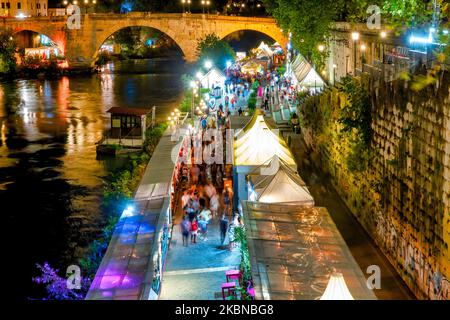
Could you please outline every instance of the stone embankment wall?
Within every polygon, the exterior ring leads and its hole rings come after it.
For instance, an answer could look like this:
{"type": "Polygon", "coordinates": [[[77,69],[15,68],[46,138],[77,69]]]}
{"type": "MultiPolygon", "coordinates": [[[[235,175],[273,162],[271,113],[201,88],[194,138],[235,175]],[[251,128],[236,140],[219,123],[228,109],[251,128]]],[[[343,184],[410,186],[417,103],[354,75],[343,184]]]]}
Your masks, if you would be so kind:
{"type": "Polygon", "coordinates": [[[369,93],[372,112],[372,138],[367,166],[361,171],[350,170],[348,163],[351,152],[351,136],[342,132],[342,124],[338,121],[340,111],[347,102],[345,94],[335,88],[328,90],[314,101],[310,100],[301,107],[304,140],[311,148],[319,153],[320,165],[329,172],[336,188],[355,216],[373,238],[417,297],[421,299],[450,299],[450,212],[450,74],[445,74],[436,85],[417,92],[410,89],[408,84],[402,81],[393,82],[379,86],[366,79],[361,80],[369,93]],[[316,118],[312,118],[311,108],[315,108],[316,118]]]}

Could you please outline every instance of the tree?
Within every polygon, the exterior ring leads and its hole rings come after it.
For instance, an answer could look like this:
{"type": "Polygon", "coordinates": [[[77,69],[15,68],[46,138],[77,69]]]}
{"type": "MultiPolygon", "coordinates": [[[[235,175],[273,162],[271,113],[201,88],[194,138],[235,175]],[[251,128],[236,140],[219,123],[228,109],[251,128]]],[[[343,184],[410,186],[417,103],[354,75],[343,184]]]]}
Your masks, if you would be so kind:
{"type": "Polygon", "coordinates": [[[318,50],[318,45],[324,42],[326,37],[329,33],[329,27],[337,15],[340,2],[335,0],[263,0],[265,6],[267,11],[272,14],[286,35],[291,31],[293,45],[309,60],[313,62],[318,69],[323,66],[325,55],[318,50]]]}
{"type": "Polygon", "coordinates": [[[199,62],[201,66],[204,66],[205,61],[209,60],[216,66],[221,69],[225,69],[227,61],[234,61],[235,57],[235,53],[229,44],[225,41],[220,39],[217,35],[213,34],[209,34],[199,41],[197,48],[197,53],[199,57],[199,62]]]}
{"type": "Polygon", "coordinates": [[[17,63],[15,55],[17,51],[17,47],[15,42],[12,36],[12,32],[9,30],[2,30],[0,33],[0,74],[10,74],[16,72],[17,63]]]}

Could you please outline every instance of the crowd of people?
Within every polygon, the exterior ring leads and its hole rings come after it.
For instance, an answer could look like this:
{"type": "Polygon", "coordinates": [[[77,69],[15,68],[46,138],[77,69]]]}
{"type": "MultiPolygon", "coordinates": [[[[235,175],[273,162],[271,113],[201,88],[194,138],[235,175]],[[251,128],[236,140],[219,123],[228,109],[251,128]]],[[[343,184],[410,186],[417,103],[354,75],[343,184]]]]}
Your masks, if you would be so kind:
{"type": "MultiPolygon", "coordinates": [[[[242,226],[242,220],[238,213],[234,213],[233,202],[233,189],[229,186],[225,188],[225,179],[231,182],[232,166],[217,163],[207,164],[193,160],[191,165],[184,165],[185,178],[188,182],[181,198],[182,220],[180,224],[184,247],[208,239],[208,226],[213,222],[219,223],[220,235],[220,244],[228,246],[232,251],[235,241],[234,229],[238,226],[242,226]]],[[[283,104],[287,107],[296,103],[296,92],[289,78],[283,76],[276,70],[268,71],[264,73],[246,74],[241,73],[238,68],[232,67],[227,70],[227,78],[220,96],[216,96],[208,102],[208,107],[198,117],[199,122],[198,129],[192,131],[192,135],[199,135],[196,140],[201,142],[202,153],[214,141],[214,137],[208,141],[202,138],[208,129],[219,129],[225,140],[225,130],[231,128],[231,115],[237,113],[241,115],[252,89],[256,89],[262,108],[269,112],[274,110],[283,104]]],[[[290,121],[294,129],[298,127],[299,119],[295,112],[290,121]]],[[[191,146],[193,149],[196,138],[192,137],[191,146]]],[[[210,156],[215,157],[214,152],[210,156]]]]}

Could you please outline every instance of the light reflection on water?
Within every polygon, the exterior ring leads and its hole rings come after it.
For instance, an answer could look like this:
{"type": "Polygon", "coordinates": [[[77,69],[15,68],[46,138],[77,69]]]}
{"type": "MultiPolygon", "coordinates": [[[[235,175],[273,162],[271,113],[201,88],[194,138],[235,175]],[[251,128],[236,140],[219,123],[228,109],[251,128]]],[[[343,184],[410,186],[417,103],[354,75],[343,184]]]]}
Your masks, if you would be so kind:
{"type": "Polygon", "coordinates": [[[13,240],[6,253],[11,256],[13,274],[11,278],[11,294],[21,298],[36,296],[31,280],[34,270],[34,264],[47,261],[63,270],[70,264],[75,262],[89,242],[97,236],[103,220],[100,210],[101,194],[104,177],[120,163],[113,160],[97,159],[95,143],[101,139],[103,132],[109,125],[109,117],[106,112],[111,106],[148,107],[158,105],[157,116],[164,119],[170,111],[178,105],[182,92],[180,74],[184,71],[181,63],[146,61],[117,63],[114,67],[110,64],[108,73],[99,75],[48,80],[20,80],[0,82],[0,211],[7,217],[3,227],[11,231],[13,240]]]}

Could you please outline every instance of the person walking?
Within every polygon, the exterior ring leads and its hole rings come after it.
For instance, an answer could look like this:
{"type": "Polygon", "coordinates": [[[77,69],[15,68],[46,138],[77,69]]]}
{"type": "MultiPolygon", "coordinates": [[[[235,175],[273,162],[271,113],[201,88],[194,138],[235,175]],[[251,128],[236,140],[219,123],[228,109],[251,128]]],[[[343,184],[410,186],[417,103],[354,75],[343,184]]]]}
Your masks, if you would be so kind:
{"type": "Polygon", "coordinates": [[[219,206],[220,205],[219,201],[219,197],[216,192],[211,198],[210,201],[210,207],[212,218],[214,218],[218,212],[219,206]]]}
{"type": "Polygon", "coordinates": [[[231,198],[232,196],[230,191],[228,187],[223,194],[224,212],[225,214],[230,215],[231,215],[231,198]]]}
{"type": "Polygon", "coordinates": [[[199,216],[199,221],[198,221],[201,232],[202,239],[205,241],[207,240],[208,224],[211,218],[211,211],[204,207],[200,213],[199,216]]]}
{"type": "Polygon", "coordinates": [[[191,226],[188,215],[185,215],[182,222],[181,223],[181,230],[182,234],[183,246],[188,246],[188,239],[191,227],[191,226]]]}
{"type": "Polygon", "coordinates": [[[190,232],[191,234],[191,243],[196,243],[196,239],[198,234],[198,222],[196,217],[194,217],[191,222],[190,232]]]}
{"type": "Polygon", "coordinates": [[[225,214],[222,214],[222,216],[220,220],[220,228],[221,242],[222,246],[224,243],[228,228],[228,223],[229,225],[228,218],[225,214]]]}

